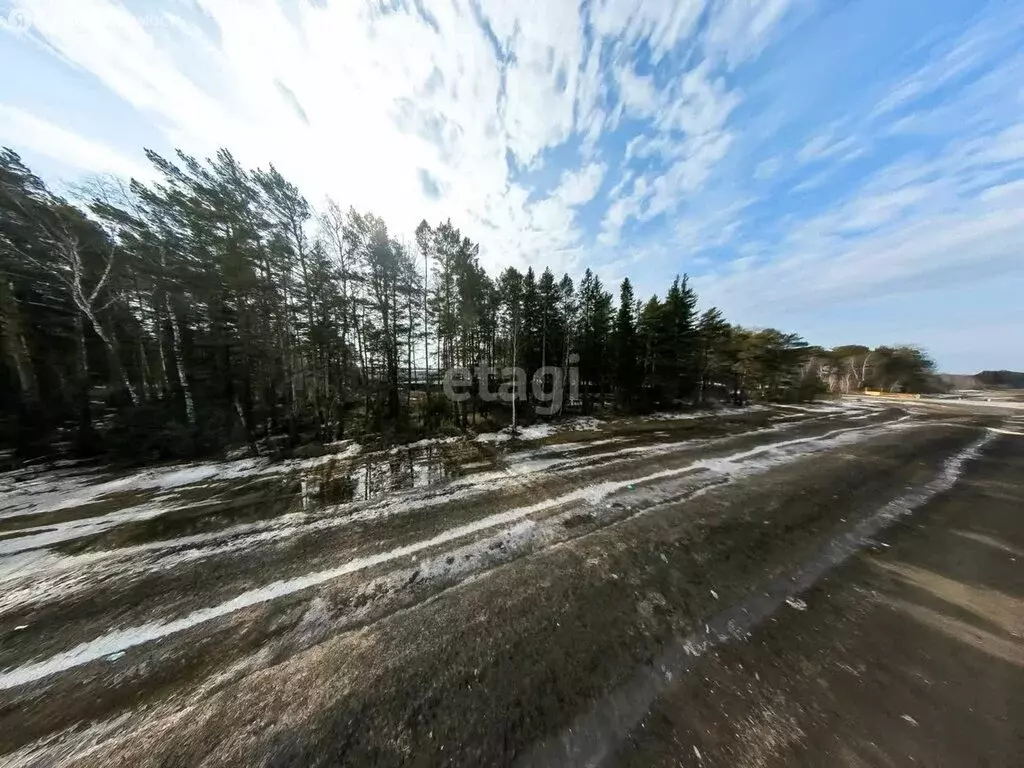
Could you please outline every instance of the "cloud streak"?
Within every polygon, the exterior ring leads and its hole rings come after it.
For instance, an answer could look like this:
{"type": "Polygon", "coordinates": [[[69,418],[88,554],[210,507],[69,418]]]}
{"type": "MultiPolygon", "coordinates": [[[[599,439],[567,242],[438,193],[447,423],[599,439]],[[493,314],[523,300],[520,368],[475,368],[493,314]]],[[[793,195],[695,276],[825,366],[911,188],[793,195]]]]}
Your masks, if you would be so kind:
{"type": "Polygon", "coordinates": [[[963,279],[968,272],[1017,274],[1011,242],[1019,242],[1024,156],[1022,25],[1017,15],[995,3],[931,28],[910,9],[887,30],[856,28],[871,10],[803,0],[576,0],[512,3],[497,0],[377,3],[313,0],[157,0],[140,16],[114,0],[17,0],[32,26],[16,36],[1,31],[25,57],[44,56],[68,83],[87,82],[116,98],[136,123],[86,131],[72,110],[57,125],[49,106],[7,86],[0,88],[2,142],[81,171],[144,175],[135,135],[156,136],[154,149],[206,155],[225,145],[246,165],[275,165],[318,203],[326,197],[380,214],[399,232],[411,233],[420,219],[451,220],[482,245],[482,260],[491,270],[537,263],[575,273],[585,262],[611,275],[622,264],[641,265],[640,292],[661,289],[675,271],[697,271],[706,299],[746,322],[771,323],[789,318],[812,329],[815,309],[902,294],[917,286],[963,279]],[[809,85],[818,98],[799,107],[800,121],[779,119],[809,85]],[[863,82],[843,83],[844,71],[859,68],[863,82]],[[804,52],[800,67],[787,67],[787,60],[804,52]],[[828,55],[850,47],[848,59],[828,55]]]}

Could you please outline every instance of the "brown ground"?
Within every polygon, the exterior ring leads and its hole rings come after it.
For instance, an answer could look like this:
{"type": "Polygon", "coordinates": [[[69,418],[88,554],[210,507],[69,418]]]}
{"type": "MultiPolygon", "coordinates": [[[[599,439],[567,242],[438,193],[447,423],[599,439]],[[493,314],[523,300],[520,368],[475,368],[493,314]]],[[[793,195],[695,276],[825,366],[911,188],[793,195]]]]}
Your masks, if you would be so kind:
{"type": "MultiPolygon", "coordinates": [[[[485,495],[379,524],[320,532],[219,563],[216,583],[198,580],[198,564],[163,574],[155,571],[1,618],[31,624],[38,642],[4,633],[3,666],[9,669],[157,614],[172,617],[239,592],[240,584],[309,571],[380,547],[391,548],[499,512],[604,482],[667,473],[592,502],[578,497],[528,515],[530,537],[521,541],[490,530],[239,611],[134,649],[114,663],[98,661],[0,692],[0,744],[11,764],[142,765],[791,765],[1018,765],[1024,750],[1024,522],[1024,437],[986,433],[983,424],[1004,424],[1005,415],[943,412],[898,425],[895,412],[857,421],[840,416],[800,423],[784,433],[744,434],[606,461],[594,450],[570,470],[539,475],[490,499],[485,495]],[[791,458],[725,478],[711,470],[685,471],[694,460],[730,456],[795,438],[791,458]],[[887,510],[905,515],[834,569],[887,510]],[[862,439],[816,449],[831,431],[865,428],[862,439]],[[950,475],[951,460],[973,446],[980,452],[950,475]],[[62,609],[74,638],[59,634],[62,609]]],[[[755,464],[765,456],[744,454],[737,464],[755,464]]]]}
{"type": "Polygon", "coordinates": [[[1024,440],[1008,437],[997,440],[970,466],[956,488],[933,501],[879,539],[887,545],[868,550],[836,570],[805,595],[807,611],[786,610],[756,631],[748,643],[731,644],[710,656],[656,706],[617,751],[615,763],[633,766],[696,764],[731,766],[836,765],[1020,766],[1024,752],[1024,440]]]}

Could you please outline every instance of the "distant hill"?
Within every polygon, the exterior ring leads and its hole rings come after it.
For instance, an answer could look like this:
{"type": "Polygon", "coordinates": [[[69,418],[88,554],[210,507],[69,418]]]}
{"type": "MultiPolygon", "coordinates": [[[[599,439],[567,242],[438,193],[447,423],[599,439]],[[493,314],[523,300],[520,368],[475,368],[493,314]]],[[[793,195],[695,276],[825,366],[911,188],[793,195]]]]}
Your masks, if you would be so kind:
{"type": "Polygon", "coordinates": [[[983,371],[974,375],[940,374],[939,378],[951,388],[963,390],[978,389],[1024,389],[1024,372],[1002,370],[998,371],[983,371]]]}

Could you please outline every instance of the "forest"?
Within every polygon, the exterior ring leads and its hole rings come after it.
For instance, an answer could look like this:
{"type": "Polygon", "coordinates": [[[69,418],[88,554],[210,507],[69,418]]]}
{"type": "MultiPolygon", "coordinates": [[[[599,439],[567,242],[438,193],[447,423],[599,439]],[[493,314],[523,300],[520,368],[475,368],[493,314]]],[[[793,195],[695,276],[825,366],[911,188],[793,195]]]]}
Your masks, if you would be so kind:
{"type": "MultiPolygon", "coordinates": [[[[813,347],[796,333],[731,325],[716,307],[702,307],[687,275],[674,278],[661,296],[638,299],[628,278],[610,291],[590,268],[574,277],[512,268],[492,276],[480,265],[480,247],[450,222],[420,223],[409,243],[375,215],[329,201],[315,208],[277,169],[245,169],[226,149],[203,161],[179,151],[173,160],[148,152],[157,180],[149,183],[94,176],[57,195],[14,152],[0,151],[0,446],[19,459],[63,453],[143,462],[216,454],[232,447],[261,452],[366,435],[395,442],[435,434],[501,428],[512,419],[510,404],[473,397],[466,403],[452,403],[441,393],[443,372],[457,366],[578,367],[579,398],[566,400],[566,412],[610,415],[704,406],[718,401],[801,400],[868,387],[897,391],[926,391],[937,386],[933,362],[917,347],[813,347]]],[[[518,420],[536,419],[528,388],[518,395],[518,420]]]]}

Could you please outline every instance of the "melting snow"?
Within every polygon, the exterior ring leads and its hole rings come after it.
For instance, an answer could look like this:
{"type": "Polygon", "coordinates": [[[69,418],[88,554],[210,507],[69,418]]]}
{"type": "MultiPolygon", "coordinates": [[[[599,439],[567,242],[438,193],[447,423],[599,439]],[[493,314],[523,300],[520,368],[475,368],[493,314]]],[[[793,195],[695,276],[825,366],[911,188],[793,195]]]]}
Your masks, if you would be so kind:
{"type": "MultiPolygon", "coordinates": [[[[412,555],[489,529],[516,524],[530,528],[534,523],[526,519],[529,515],[576,501],[598,506],[603,499],[618,491],[652,481],[706,470],[732,477],[745,476],[817,451],[863,439],[880,427],[835,430],[818,437],[807,437],[774,443],[738,452],[725,457],[695,461],[685,467],[662,470],[643,477],[592,484],[537,503],[495,514],[455,527],[433,537],[388,551],[355,559],[334,568],[276,582],[244,592],[221,604],[198,610],[177,619],[165,622],[155,622],[111,632],[44,660],[3,672],[0,676],[0,688],[8,688],[27,683],[184,630],[242,609],[322,584],[342,576],[412,555]],[[803,451],[790,449],[798,445],[806,447],[803,451]],[[759,461],[748,461],[760,455],[759,461]]],[[[415,501],[418,508],[423,506],[423,499],[415,501]]]]}

